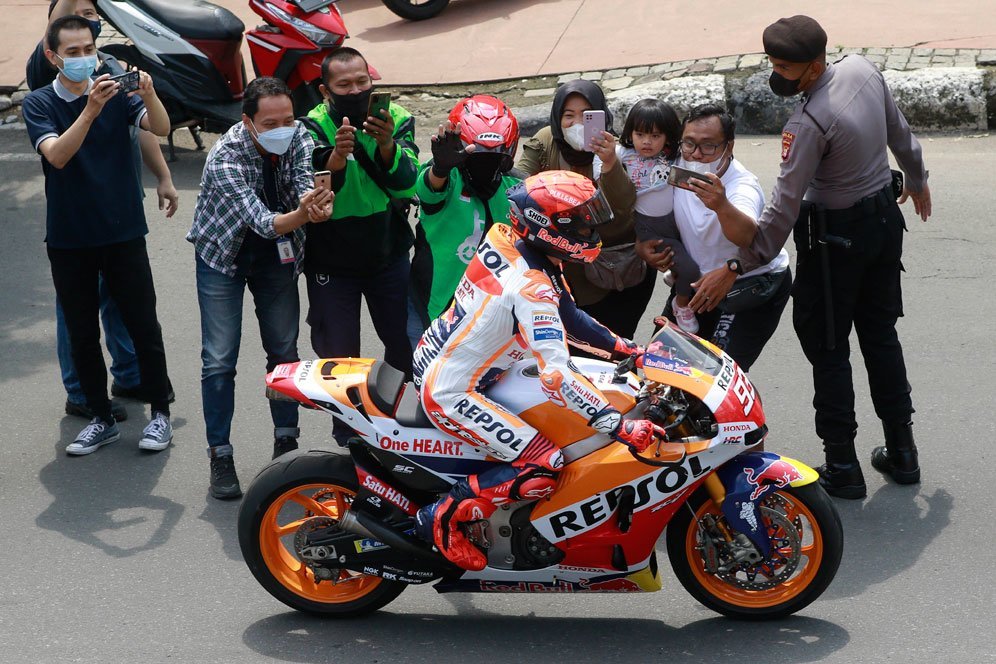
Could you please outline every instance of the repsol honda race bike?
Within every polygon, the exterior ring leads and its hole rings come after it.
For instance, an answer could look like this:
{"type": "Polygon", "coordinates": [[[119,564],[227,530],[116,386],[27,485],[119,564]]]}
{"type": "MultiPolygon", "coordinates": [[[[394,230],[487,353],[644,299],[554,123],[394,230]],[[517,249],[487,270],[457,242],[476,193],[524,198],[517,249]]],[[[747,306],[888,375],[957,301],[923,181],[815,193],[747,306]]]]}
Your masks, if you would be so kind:
{"type": "Polygon", "coordinates": [[[743,370],[713,345],[666,323],[654,338],[642,360],[643,379],[636,374],[633,358],[619,364],[576,358],[575,363],[626,417],[648,418],[665,428],[667,437],[640,454],[589,428],[581,417],[551,402],[542,389],[535,360],[518,361],[486,393],[560,445],[567,461],[554,492],[544,499],[503,505],[490,518],[465,525],[467,536],[487,554],[488,566],[480,572],[460,570],[412,533],[416,509],[436,500],[460,477],[481,472],[497,461],[478,448],[434,428],[422,410],[416,389],[389,365],[371,359],[325,359],[281,365],[266,377],[268,395],[328,412],[355,432],[344,454],[302,450],[274,460],[258,474],[244,496],[237,521],[241,550],[254,577],[277,599],[298,610],[336,616],[353,616],[382,608],[410,585],[433,583],[437,592],[579,593],[656,591],[661,588],[656,545],[666,526],[666,552],[679,583],[706,607],[736,619],[768,619],[791,615],[819,597],[836,575],[843,548],[841,521],[812,468],[768,451],[753,451],[768,433],[760,397],[743,370]]]}

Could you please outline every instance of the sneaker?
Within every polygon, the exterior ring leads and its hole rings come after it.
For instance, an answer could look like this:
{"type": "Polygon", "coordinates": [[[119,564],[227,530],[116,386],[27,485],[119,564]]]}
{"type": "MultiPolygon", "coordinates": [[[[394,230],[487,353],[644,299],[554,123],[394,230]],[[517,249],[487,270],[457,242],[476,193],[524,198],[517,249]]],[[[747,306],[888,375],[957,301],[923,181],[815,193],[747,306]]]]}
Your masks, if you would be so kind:
{"type": "Polygon", "coordinates": [[[103,446],[117,441],[121,437],[115,422],[108,424],[98,417],[94,417],[91,421],[78,435],[74,441],[67,446],[66,451],[68,455],[88,455],[103,446]]]}
{"type": "MultiPolygon", "coordinates": [[[[132,387],[125,387],[114,381],[111,386],[111,394],[116,397],[149,403],[149,399],[145,397],[140,384],[132,387]]],[[[168,396],[168,403],[173,403],[175,400],[175,393],[170,382],[168,396]]]]}
{"type": "Polygon", "coordinates": [[[296,438],[289,436],[276,437],[274,441],[272,459],[275,459],[284,454],[298,449],[298,443],[296,438]]]}
{"type": "MultiPolygon", "coordinates": [[[[67,399],[65,406],[65,413],[68,415],[81,417],[88,420],[92,420],[96,416],[93,411],[84,404],[76,403],[67,399]]],[[[111,400],[111,413],[114,419],[118,422],[127,420],[128,414],[122,403],[111,400]]]]}
{"type": "Polygon", "coordinates": [[[144,450],[155,451],[160,451],[169,446],[173,436],[173,430],[169,418],[166,414],[157,411],[143,431],[143,436],[139,443],[139,448],[144,450]]]}
{"type": "Polygon", "coordinates": [[[663,273],[663,280],[666,285],[670,287],[674,286],[676,280],[674,274],[672,270],[668,270],[663,273]]]}
{"type": "Polygon", "coordinates": [[[210,486],[209,490],[212,497],[219,499],[232,499],[240,497],[242,493],[234,464],[233,456],[221,456],[210,459],[210,486]]]}
{"type": "Polygon", "coordinates": [[[681,329],[690,334],[696,334],[699,330],[699,325],[695,313],[690,307],[677,305],[673,303],[672,308],[675,317],[678,324],[681,329]]]}

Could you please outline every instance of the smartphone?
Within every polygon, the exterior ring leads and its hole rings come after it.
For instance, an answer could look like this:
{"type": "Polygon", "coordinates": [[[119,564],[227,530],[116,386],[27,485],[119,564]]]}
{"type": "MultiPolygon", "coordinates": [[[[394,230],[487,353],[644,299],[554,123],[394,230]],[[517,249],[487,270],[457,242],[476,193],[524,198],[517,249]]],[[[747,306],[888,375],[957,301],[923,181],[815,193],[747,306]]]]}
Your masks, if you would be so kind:
{"type": "Polygon", "coordinates": [[[584,135],[585,151],[593,152],[591,145],[593,139],[600,136],[606,129],[605,112],[600,110],[588,110],[582,112],[582,122],[584,130],[584,135]]]}
{"type": "Polygon", "coordinates": [[[323,171],[315,172],[314,180],[315,188],[323,188],[331,191],[331,172],[327,170],[323,171]]]}
{"type": "Polygon", "coordinates": [[[671,166],[667,179],[668,183],[676,187],[682,188],[687,190],[691,190],[688,180],[694,178],[708,183],[710,180],[706,176],[691,170],[675,166],[671,166]]]}
{"type": "Polygon", "coordinates": [[[109,80],[119,82],[120,84],[119,93],[127,93],[136,91],[139,87],[139,71],[130,71],[119,75],[110,77],[109,80]]]}
{"type": "Polygon", "coordinates": [[[374,92],[370,95],[367,113],[367,117],[373,117],[377,119],[384,119],[380,112],[381,110],[388,111],[391,101],[391,92],[374,92]]]}

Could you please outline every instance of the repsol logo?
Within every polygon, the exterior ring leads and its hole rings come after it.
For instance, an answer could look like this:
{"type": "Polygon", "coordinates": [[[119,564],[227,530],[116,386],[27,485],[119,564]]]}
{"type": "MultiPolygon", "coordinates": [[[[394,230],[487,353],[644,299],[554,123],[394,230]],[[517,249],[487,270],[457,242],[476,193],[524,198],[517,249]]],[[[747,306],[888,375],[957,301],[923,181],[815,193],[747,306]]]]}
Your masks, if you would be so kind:
{"type": "Polygon", "coordinates": [[[493,434],[499,441],[513,450],[520,451],[523,441],[512,430],[508,428],[500,421],[494,418],[489,412],[465,399],[459,401],[456,405],[456,411],[475,424],[480,425],[481,430],[493,434]]]}
{"type": "MultiPolygon", "coordinates": [[[[614,490],[593,497],[588,500],[551,515],[537,524],[541,532],[553,541],[558,541],[582,533],[595,527],[610,517],[617,505],[619,492],[614,490]]],[[[657,503],[683,488],[712,469],[711,466],[703,466],[699,457],[687,457],[679,462],[671,464],[657,472],[644,477],[634,483],[628,483],[635,488],[634,512],[651,505],[657,503]]]]}
{"type": "Polygon", "coordinates": [[[716,381],[718,385],[724,392],[727,391],[734,376],[734,371],[732,363],[728,362],[724,362],[720,372],[720,374],[716,381]]]}
{"type": "Polygon", "coordinates": [[[483,242],[477,251],[477,253],[483,264],[493,272],[496,278],[500,277],[502,272],[509,268],[509,264],[505,261],[499,252],[495,250],[488,242],[483,242]]]}

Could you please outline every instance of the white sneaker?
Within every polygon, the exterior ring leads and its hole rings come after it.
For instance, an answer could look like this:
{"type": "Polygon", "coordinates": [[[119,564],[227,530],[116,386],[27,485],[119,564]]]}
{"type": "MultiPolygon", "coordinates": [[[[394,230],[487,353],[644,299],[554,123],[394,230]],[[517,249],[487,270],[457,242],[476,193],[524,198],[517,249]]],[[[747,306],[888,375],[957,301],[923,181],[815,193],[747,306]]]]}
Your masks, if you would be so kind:
{"type": "Polygon", "coordinates": [[[155,451],[160,451],[169,446],[173,436],[173,430],[171,424],[167,415],[157,411],[153,413],[153,416],[150,422],[143,431],[143,436],[139,443],[139,448],[144,450],[155,451]]]}
{"type": "Polygon", "coordinates": [[[675,283],[675,277],[673,271],[669,269],[663,273],[663,280],[666,285],[670,287],[673,287],[675,283]]]}
{"type": "Polygon", "coordinates": [[[683,330],[691,334],[696,334],[699,330],[699,325],[695,314],[690,307],[682,306],[672,303],[672,310],[679,326],[683,330]]]}

